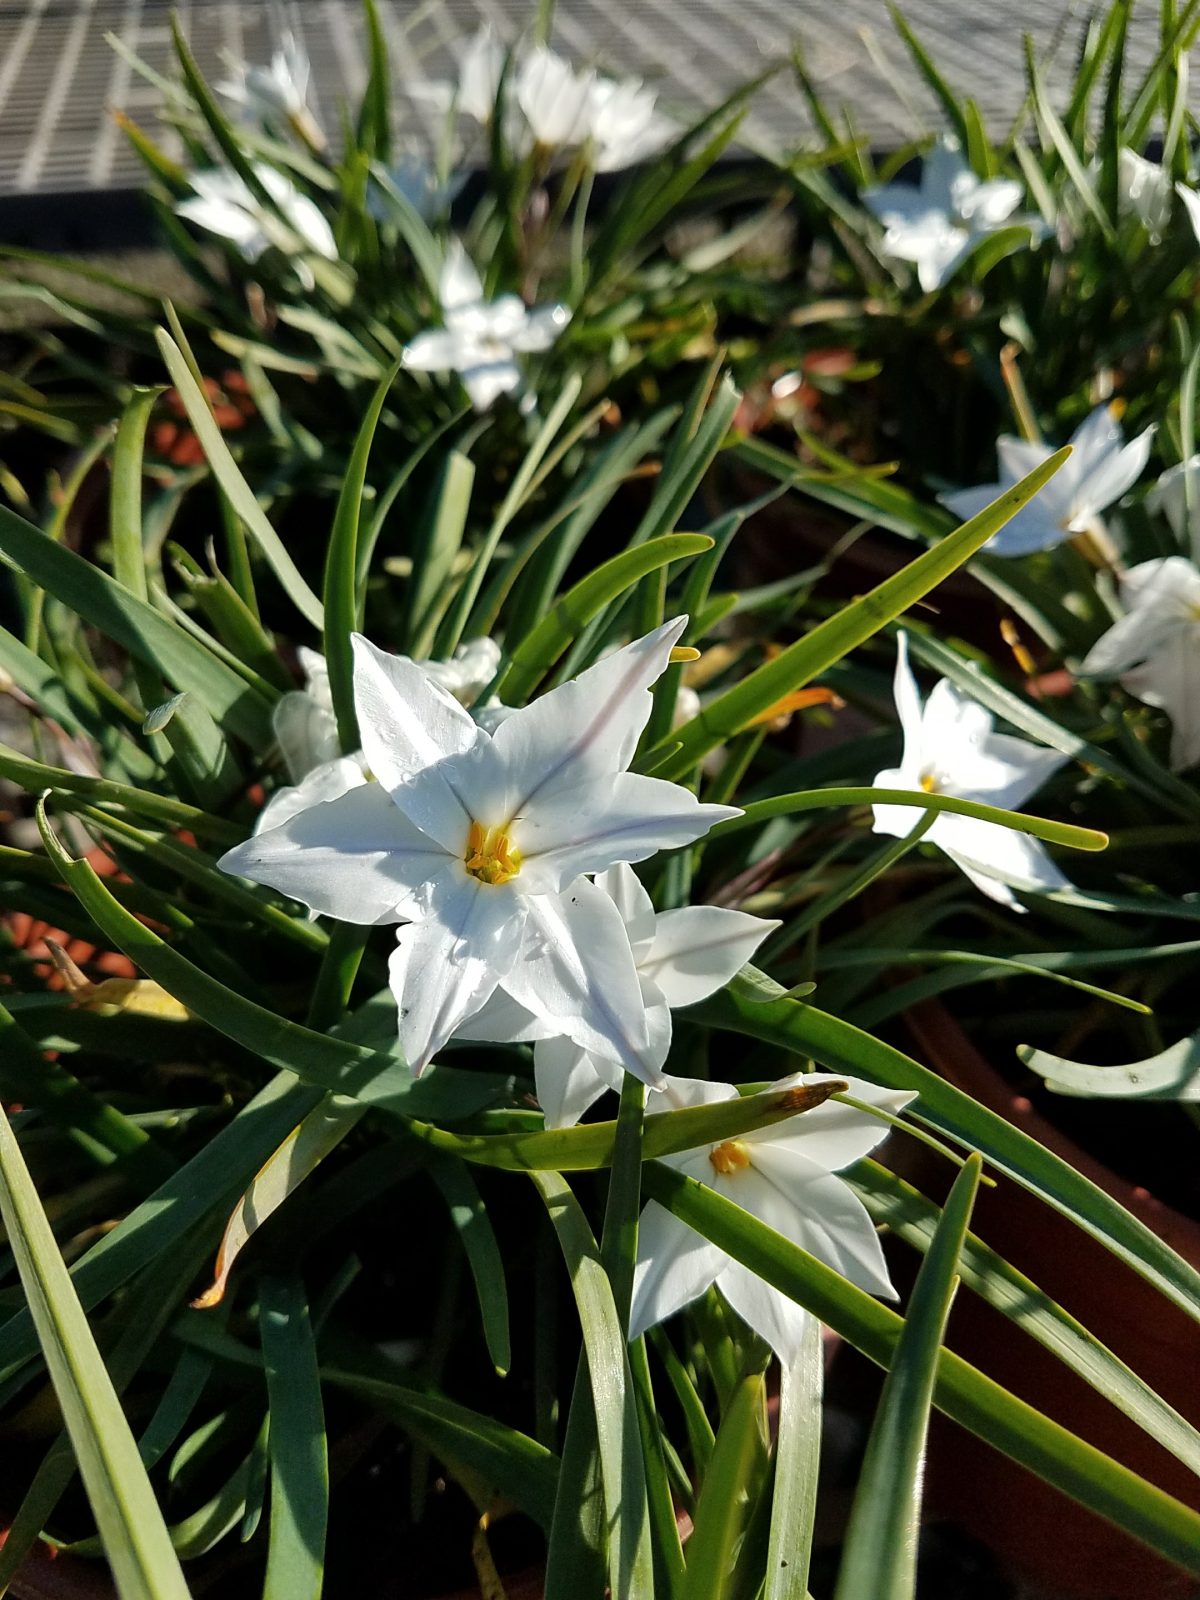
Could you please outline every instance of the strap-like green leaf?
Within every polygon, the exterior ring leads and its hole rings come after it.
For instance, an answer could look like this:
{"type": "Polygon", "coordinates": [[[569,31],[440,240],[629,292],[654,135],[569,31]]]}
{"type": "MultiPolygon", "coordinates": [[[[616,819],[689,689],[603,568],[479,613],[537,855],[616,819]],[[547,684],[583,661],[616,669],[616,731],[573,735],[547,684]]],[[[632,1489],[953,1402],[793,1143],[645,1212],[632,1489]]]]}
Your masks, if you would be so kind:
{"type": "Polygon", "coordinates": [[[156,670],[178,690],[189,690],[214,719],[254,747],[262,750],[270,740],[270,701],[199,642],[76,553],[55,542],[7,508],[0,505],[0,550],[30,579],[138,659],[156,670]]]}
{"type": "Polygon", "coordinates": [[[271,1474],[270,1532],[263,1600],[321,1600],[329,1494],[328,1457],[317,1357],[304,1286],[298,1277],[268,1277],[261,1282],[259,1319],[270,1412],[268,1440],[271,1474]]]}
{"type": "Polygon", "coordinates": [[[801,1348],[793,1363],[785,1364],[781,1373],[776,1462],[770,1532],[763,1600],[807,1600],[809,1568],[816,1515],[821,1434],[824,1349],[821,1326],[814,1317],[806,1321],[801,1348]]]}
{"type": "Polygon", "coordinates": [[[188,1600],[189,1592],[133,1436],[6,1116],[0,1109],[0,1210],[34,1323],[121,1600],[188,1600]]]}
{"type": "MultiPolygon", "coordinates": [[[[1200,1575],[1200,1515],[1008,1392],[949,1350],[940,1351],[934,1401],[938,1408],[1022,1465],[1194,1575],[1200,1575]]],[[[645,1170],[646,1189],[658,1202],[839,1333],[880,1366],[890,1366],[903,1326],[902,1318],[720,1194],[670,1167],[655,1163],[645,1170]]]]}
{"type": "Polygon", "coordinates": [[[839,1570],[835,1600],[912,1600],[916,1590],[916,1561],[920,1522],[922,1467],[940,1349],[958,1281],[959,1259],[978,1187],[982,1163],[973,1155],[958,1174],[917,1278],[883,1388],[859,1478],[839,1570]]]}
{"type": "MultiPolygon", "coordinates": [[[[646,1489],[639,1424],[623,1331],[608,1278],[584,1213],[565,1179],[559,1173],[543,1172],[533,1175],[566,1260],[580,1320],[594,1410],[604,1492],[611,1594],[634,1600],[653,1600],[654,1586],[646,1489]]],[[[578,1508],[567,1505],[562,1513],[574,1517],[578,1508]]]]}
{"type": "Polygon", "coordinates": [[[329,539],[324,576],[324,646],[331,694],[343,753],[349,754],[360,748],[354,703],[351,634],[357,626],[357,547],[369,456],[383,406],[400,366],[396,362],[379,383],[360,426],[345,472],[329,539]]]}
{"type": "Polygon", "coordinates": [[[286,593],[305,619],[319,630],[324,626],[322,604],[298,570],[237,465],[181,350],[165,331],[160,329],[155,336],[159,350],[212,471],[234,510],[258,545],[286,593]]]}
{"type": "Polygon", "coordinates": [[[506,703],[521,704],[590,619],[613,599],[625,593],[649,573],[673,562],[698,555],[712,548],[713,540],[705,534],[667,534],[622,552],[588,574],[563,595],[523,639],[496,688],[506,703]]]}
{"type": "Polygon", "coordinates": [[[908,806],[936,813],[943,811],[993,823],[1065,847],[1097,852],[1106,848],[1109,836],[1097,830],[1041,818],[947,795],[917,791],[861,787],[810,790],[776,796],[747,804],[741,815],[719,824],[710,832],[710,838],[754,826],[775,816],[839,805],[893,805],[908,806]]]}
{"type": "Polygon", "coordinates": [[[686,1573],[682,1600],[722,1600],[729,1594],[728,1578],[734,1552],[743,1533],[752,1499],[751,1486],[764,1457],[764,1380],[761,1373],[751,1373],[740,1378],[722,1418],[696,1510],[693,1533],[686,1546],[686,1573]]]}

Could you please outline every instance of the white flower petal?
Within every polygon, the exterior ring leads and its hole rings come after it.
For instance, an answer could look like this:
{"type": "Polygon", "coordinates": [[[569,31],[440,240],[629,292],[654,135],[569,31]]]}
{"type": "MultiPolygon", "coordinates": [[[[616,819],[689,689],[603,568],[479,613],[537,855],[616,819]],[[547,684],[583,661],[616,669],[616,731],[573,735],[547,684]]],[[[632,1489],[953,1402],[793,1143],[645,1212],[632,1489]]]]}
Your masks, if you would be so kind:
{"type": "Polygon", "coordinates": [[[1157,242],[1169,224],[1172,201],[1172,186],[1170,173],[1159,163],[1150,161],[1128,147],[1124,147],[1118,153],[1118,182],[1120,211],[1132,211],[1140,220],[1153,241],[1157,242]]]}
{"type": "Polygon", "coordinates": [[[1184,557],[1166,557],[1141,563],[1122,574],[1121,597],[1127,612],[1093,646],[1079,669],[1083,675],[1107,676],[1126,672],[1153,653],[1177,630],[1195,628],[1200,602],[1200,571],[1184,557]]]}
{"type": "MultiPolygon", "coordinates": [[[[997,455],[1004,487],[1010,487],[1031,472],[1053,453],[1049,447],[1039,442],[1026,440],[1010,435],[1003,435],[997,441],[997,455]]],[[[1041,492],[1043,496],[1057,484],[1062,474],[1061,469],[1041,492]]]]}
{"type": "Polygon", "coordinates": [[[846,1183],[797,1152],[777,1144],[766,1143],[750,1145],[752,1165],[715,1185],[726,1195],[795,1244],[869,1293],[895,1298],[876,1231],[865,1208],[846,1183]]]}
{"type": "Polygon", "coordinates": [[[397,1002],[400,1043],[412,1072],[419,1075],[465,1020],[478,1010],[495,988],[504,969],[500,960],[506,938],[515,945],[519,938],[521,903],[493,887],[464,876],[451,895],[439,896],[440,919],[409,923],[398,930],[396,947],[389,962],[389,982],[397,1002]]]}
{"type": "Polygon", "coordinates": [[[595,882],[615,903],[620,913],[632,946],[648,945],[655,935],[656,915],[649,895],[630,866],[622,862],[597,875],[595,882]]]}
{"type": "Polygon", "coordinates": [[[894,697],[904,742],[903,765],[907,767],[920,764],[924,758],[924,710],[919,690],[910,663],[907,631],[900,630],[897,635],[897,655],[893,681],[894,697]]]}
{"type": "Polygon", "coordinates": [[[1021,556],[1051,549],[1064,542],[1072,536],[1071,532],[1057,516],[1055,502],[1039,505],[1044,489],[1018,510],[1012,518],[988,540],[983,550],[986,554],[1007,557],[1021,556]]]}
{"type": "Polygon", "coordinates": [[[1082,661],[1079,670],[1081,677],[1110,677],[1125,673],[1142,661],[1155,646],[1155,631],[1149,627],[1147,618],[1140,610],[1131,610],[1115,622],[1095,643],[1082,661]]]}
{"type": "Polygon", "coordinates": [[[275,706],[272,719],[273,730],[290,777],[296,784],[317,767],[338,758],[340,749],[336,718],[310,691],[292,691],[282,696],[275,706]]]}
{"type": "Polygon", "coordinates": [[[566,60],[545,46],[535,46],[524,57],[515,78],[515,98],[537,142],[552,147],[579,143],[586,137],[594,73],[577,74],[566,60]]]}
{"type": "Polygon", "coordinates": [[[482,412],[489,410],[502,395],[510,393],[519,388],[521,381],[520,371],[512,361],[500,360],[470,365],[464,364],[460,369],[461,380],[475,411],[482,412]]]}
{"type": "Polygon", "coordinates": [[[1194,531],[1188,524],[1187,507],[1187,482],[1190,477],[1193,500],[1193,522],[1198,522],[1197,510],[1200,506],[1200,456],[1194,455],[1188,460],[1168,469],[1160,475],[1154,488],[1147,497],[1147,507],[1165,516],[1180,543],[1189,549],[1196,543],[1194,531]]]}
{"type": "MultiPolygon", "coordinates": [[[[796,1153],[827,1172],[838,1172],[872,1152],[891,1134],[891,1124],[833,1098],[788,1120],[741,1135],[743,1142],[754,1146],[756,1163],[760,1146],[767,1144],[796,1153]]],[[[895,1116],[918,1097],[915,1092],[888,1089],[854,1077],[837,1078],[828,1073],[795,1074],[772,1085],[774,1091],[838,1081],[847,1083],[850,1096],[895,1116]]]]}
{"type": "Polygon", "coordinates": [[[1006,483],[993,483],[946,493],[938,495],[938,501],[963,521],[968,521],[985,510],[1011,485],[1006,483]]]}
{"type": "MultiPolygon", "coordinates": [[[[949,855],[985,893],[992,893],[980,880],[1011,886],[1029,892],[1049,892],[1069,886],[1069,881],[1054,862],[1041,842],[1027,835],[992,824],[965,817],[943,814],[927,836],[949,855]]],[[[998,894],[992,896],[1009,903],[1009,896],[998,894]]]]}
{"type": "Polygon", "coordinates": [[[927,204],[946,214],[957,212],[963,198],[970,193],[979,181],[963,154],[958,140],[948,135],[943,135],[934,142],[922,159],[920,178],[920,190],[927,204]]]}
{"type": "Polygon", "coordinates": [[[567,1036],[589,1051],[618,1061],[641,1078],[647,1075],[641,1058],[649,1041],[641,988],[623,924],[614,903],[600,890],[583,879],[561,895],[533,895],[526,900],[528,919],[519,959],[505,977],[505,990],[525,1008],[550,1026],[555,1034],[567,1036]]]}
{"type": "Polygon", "coordinates": [[[1197,240],[1200,241],[1200,194],[1181,183],[1176,183],[1176,191],[1184,205],[1187,216],[1197,240]]]}
{"type": "Polygon", "coordinates": [[[380,785],[369,783],[350,789],[339,797],[310,808],[227,852],[218,863],[221,869],[271,887],[303,903],[312,911],[363,926],[393,922],[408,914],[415,892],[446,864],[446,854],[403,816],[380,785]]]}
{"type": "Polygon", "coordinates": [[[537,1041],[534,1051],[535,1087],[547,1128],[555,1129],[573,1126],[603,1093],[614,1086],[612,1080],[615,1075],[619,1087],[620,1070],[587,1052],[565,1037],[537,1041]]]}
{"type": "MultiPolygon", "coordinates": [[[[939,206],[936,199],[915,183],[894,182],[862,190],[860,200],[885,228],[912,226],[921,224],[928,225],[940,217],[944,222],[946,215],[946,204],[939,206]]],[[[948,204],[948,193],[941,198],[948,204]]]]}
{"type": "Polygon", "coordinates": [[[513,350],[524,353],[539,353],[550,349],[571,320],[571,313],[567,307],[557,304],[549,306],[534,308],[524,313],[521,321],[510,336],[513,350]]]}
{"type": "Polygon", "coordinates": [[[1195,622],[1188,628],[1177,628],[1157,647],[1142,666],[1124,676],[1122,681],[1127,690],[1151,705],[1164,709],[1172,721],[1171,764],[1175,771],[1184,771],[1200,762],[1200,623],[1195,622]]]}
{"type": "Polygon", "coordinates": [[[278,826],[311,807],[339,798],[343,794],[368,782],[357,757],[337,758],[318,764],[294,785],[281,788],[271,795],[256,820],[254,834],[258,835],[278,826]]]}
{"type": "Polygon", "coordinates": [[[338,253],[335,238],[329,222],[315,202],[294,190],[280,201],[281,208],[288,223],[310,249],[328,259],[337,261],[338,253]]]}
{"type": "Polygon", "coordinates": [[[769,1345],[783,1363],[790,1366],[798,1357],[802,1347],[809,1312],[731,1257],[727,1257],[716,1279],[716,1287],[736,1314],[769,1345]]]}
{"type": "Polygon", "coordinates": [[[524,817],[559,793],[601,780],[606,785],[629,765],[653,705],[649,688],[665,670],[671,650],[686,625],[686,618],[677,618],[600,661],[570,681],[541,696],[497,728],[493,740],[494,758],[479,775],[491,784],[494,772],[503,770],[508,796],[501,804],[504,817],[524,817]]]}
{"type": "Polygon", "coordinates": [[[506,57],[506,50],[490,24],[483,24],[472,38],[459,64],[459,79],[455,103],[459,112],[486,126],[493,116],[506,57]]]}
{"type": "Polygon", "coordinates": [[[641,976],[654,982],[669,1008],[685,1007],[703,1000],[723,986],[748,962],[767,934],[780,925],[778,921],[762,919],[735,910],[710,906],[695,906],[658,914],[653,943],[637,965],[641,976]]]}
{"type": "Polygon", "coordinates": [[[558,1036],[554,1026],[535,1016],[511,997],[501,984],[480,1008],[459,1029],[457,1037],[472,1041],[506,1044],[529,1042],[558,1036]]]}
{"type": "MultiPolygon", "coordinates": [[[[892,804],[876,804],[872,806],[873,832],[900,838],[906,837],[918,824],[924,812],[917,807],[892,804]]],[[[920,769],[906,766],[898,769],[883,769],[874,776],[871,787],[879,789],[898,789],[920,791],[920,769]]]]}
{"type": "Polygon", "coordinates": [[[431,329],[417,335],[404,347],[403,362],[408,369],[434,372],[457,371],[463,357],[463,341],[458,333],[445,329],[431,329]]]}
{"type": "Polygon", "coordinates": [[[440,304],[444,312],[479,303],[483,292],[481,280],[461,241],[457,237],[450,239],[439,279],[438,294],[440,304]]]}
{"type": "MultiPolygon", "coordinates": [[[[526,861],[523,869],[531,893],[553,892],[579,874],[601,872],[618,861],[639,862],[663,848],[675,848],[696,840],[719,822],[740,814],[736,808],[699,803],[689,789],[663,780],[622,771],[599,786],[594,780],[538,800],[527,812],[519,812],[513,832],[526,861]]],[[[514,717],[497,729],[497,739],[516,721],[514,717]]]]}
{"type": "Polygon", "coordinates": [[[357,633],[354,637],[354,696],[366,765],[413,822],[455,855],[462,855],[472,818],[447,780],[448,759],[471,751],[485,736],[457,701],[412,661],[382,652],[357,633]]]}
{"type": "MultiPolygon", "coordinates": [[[[661,1089],[666,1108],[676,1109],[687,1106],[699,1106],[737,1098],[738,1092],[734,1085],[724,1081],[701,1079],[671,1075],[666,1075],[661,1085],[661,1089]]],[[[677,1157],[664,1157],[668,1161],[675,1161],[677,1157]]],[[[695,1154],[684,1151],[683,1155],[695,1154]]]]}
{"type": "Polygon", "coordinates": [[[1082,483],[1080,492],[1088,511],[1099,513],[1120,500],[1139,479],[1147,464],[1155,430],[1152,426],[1123,448],[1109,454],[1082,483]]]}
{"type": "Polygon", "coordinates": [[[1011,179],[999,179],[981,180],[975,179],[968,191],[959,197],[958,212],[961,218],[981,230],[995,229],[1005,224],[1021,202],[1023,190],[1020,183],[1011,179]]]}
{"type": "Polygon", "coordinates": [[[1072,462],[1082,482],[1104,465],[1109,458],[1121,449],[1123,438],[1119,423],[1108,404],[1102,404],[1094,409],[1073,434],[1070,442],[1073,450],[1072,462]]]}
{"type": "Polygon", "coordinates": [[[237,206],[217,199],[198,197],[182,200],[175,207],[176,213],[204,230],[229,240],[251,261],[257,260],[268,247],[269,242],[258,220],[237,206]]]}
{"type": "Polygon", "coordinates": [[[635,1266],[629,1328],[630,1340],[637,1338],[699,1297],[715,1280],[728,1258],[716,1247],[654,1201],[650,1201],[644,1209],[639,1220],[638,1258],[635,1266]]]}

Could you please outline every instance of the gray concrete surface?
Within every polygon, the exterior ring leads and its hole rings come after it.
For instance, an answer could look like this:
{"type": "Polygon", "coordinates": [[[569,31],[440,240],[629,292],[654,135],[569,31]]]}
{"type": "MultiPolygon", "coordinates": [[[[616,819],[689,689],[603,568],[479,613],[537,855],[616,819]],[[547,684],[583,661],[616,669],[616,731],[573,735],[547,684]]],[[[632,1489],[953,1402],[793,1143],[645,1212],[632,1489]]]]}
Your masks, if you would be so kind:
{"type": "MultiPolygon", "coordinates": [[[[115,33],[157,71],[171,72],[170,14],[177,9],[198,60],[210,79],[221,76],[223,53],[265,62],[280,25],[294,28],[313,58],[316,110],[333,126],[339,102],[362,87],[361,10],[358,0],[0,0],[0,197],[130,188],[139,181],[139,164],[109,113],[116,107],[154,128],[160,94],[111,49],[104,36],[115,33]]],[[[709,106],[801,43],[811,71],[833,103],[848,103],[861,130],[877,145],[891,146],[940,121],[930,94],[917,79],[880,0],[591,0],[558,0],[553,40],[574,57],[659,82],[666,100],[681,108],[709,106]]],[[[1002,130],[1023,100],[1022,35],[1032,34],[1052,88],[1066,85],[1088,17],[1101,7],[1075,0],[906,0],[904,11],[956,87],[976,97],[990,123],[1002,130]]],[[[512,35],[532,20],[535,0],[378,0],[400,82],[449,74],[456,45],[486,19],[512,35]]],[[[804,141],[810,126],[792,78],[784,71],[761,89],[745,128],[747,143],[791,147],[804,141]]],[[[1148,64],[1156,47],[1158,0],[1135,0],[1130,49],[1135,66],[1148,64]]]]}

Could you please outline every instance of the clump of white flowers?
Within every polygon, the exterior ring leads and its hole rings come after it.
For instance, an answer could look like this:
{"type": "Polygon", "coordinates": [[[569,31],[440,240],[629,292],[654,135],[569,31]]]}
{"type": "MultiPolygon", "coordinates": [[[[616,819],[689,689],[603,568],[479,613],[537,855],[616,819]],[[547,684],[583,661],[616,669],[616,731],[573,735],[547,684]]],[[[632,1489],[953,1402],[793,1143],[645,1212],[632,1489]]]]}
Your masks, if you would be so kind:
{"type": "Polygon", "coordinates": [[[485,25],[471,38],[460,57],[458,81],[415,84],[413,93],[444,111],[452,111],[487,130],[499,111],[505,141],[513,152],[524,156],[536,151],[548,157],[582,152],[593,171],[617,171],[652,156],[670,140],[676,127],[659,109],[655,91],[636,78],[612,79],[590,68],[579,70],[552,48],[522,41],[509,48],[490,25],[485,25]]]}
{"type": "MultiPolygon", "coordinates": [[[[363,750],[339,755],[327,670],[320,655],[303,652],[306,688],[284,698],[275,721],[296,786],[274,796],[255,835],[223,856],[220,866],[299,899],[311,912],[362,925],[397,925],[389,968],[401,1043],[412,1071],[420,1073],[454,1038],[534,1044],[535,1084],[548,1127],[570,1125],[630,1071],[668,1108],[735,1098],[735,1087],[667,1075],[673,1009],[696,1004],[732,979],[776,924],[726,907],[694,906],[658,912],[630,864],[698,839],[737,809],[702,803],[683,786],[629,771],[654,701],[650,689],[666,668],[688,619],[679,617],[598,661],[576,678],[483,727],[468,710],[495,676],[500,654],[492,640],[474,640],[447,663],[412,662],[354,636],[354,701],[363,750]]],[[[814,1076],[775,1086],[796,1094],[794,1114],[757,1131],[669,1158],[872,1292],[893,1295],[876,1234],[859,1200],[832,1174],[876,1146],[911,1095],[814,1076]],[[825,1099],[850,1087],[860,1106],[825,1099]],[[818,1105],[802,1088],[825,1086],[818,1105]]],[[[795,1354],[806,1313],[653,1203],[643,1215],[630,1336],[678,1310],[711,1284],[787,1360],[795,1354]]]]}

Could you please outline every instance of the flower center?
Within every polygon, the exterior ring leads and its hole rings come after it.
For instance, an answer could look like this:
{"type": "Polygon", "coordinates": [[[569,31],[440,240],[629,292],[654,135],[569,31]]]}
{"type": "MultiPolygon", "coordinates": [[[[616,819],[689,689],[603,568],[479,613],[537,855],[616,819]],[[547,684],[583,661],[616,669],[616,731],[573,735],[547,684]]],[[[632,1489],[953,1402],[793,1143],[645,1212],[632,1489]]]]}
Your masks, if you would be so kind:
{"type": "Polygon", "coordinates": [[[716,1172],[721,1175],[727,1176],[748,1168],[751,1164],[750,1153],[745,1143],[737,1140],[728,1140],[714,1147],[709,1153],[709,1159],[716,1172]]]}
{"type": "Polygon", "coordinates": [[[493,885],[506,883],[519,874],[522,858],[520,852],[515,848],[503,827],[485,827],[477,821],[472,821],[469,829],[464,861],[467,872],[482,882],[493,885]]]}
{"type": "Polygon", "coordinates": [[[928,769],[920,775],[919,782],[921,790],[927,794],[933,794],[939,792],[939,782],[936,772],[932,769],[928,769]]]}

